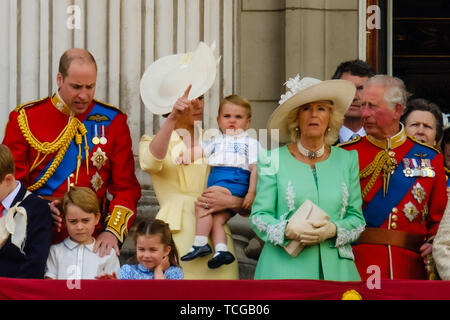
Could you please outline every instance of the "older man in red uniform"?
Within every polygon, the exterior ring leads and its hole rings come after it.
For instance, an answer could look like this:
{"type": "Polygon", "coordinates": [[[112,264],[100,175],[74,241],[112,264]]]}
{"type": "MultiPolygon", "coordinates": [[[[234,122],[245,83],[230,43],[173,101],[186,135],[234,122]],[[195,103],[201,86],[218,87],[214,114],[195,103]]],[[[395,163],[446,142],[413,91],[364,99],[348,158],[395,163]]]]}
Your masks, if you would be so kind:
{"type": "Polygon", "coordinates": [[[348,150],[357,150],[359,157],[360,179],[363,201],[363,210],[367,227],[353,247],[355,261],[362,279],[367,279],[378,266],[382,277],[390,279],[427,279],[424,258],[431,253],[432,243],[447,202],[445,178],[442,153],[407,137],[400,119],[406,100],[406,91],[403,83],[400,79],[383,75],[377,75],[366,82],[363,93],[362,118],[367,136],[341,146],[348,150]]]}
{"type": "MultiPolygon", "coordinates": [[[[95,250],[99,249],[100,256],[114,248],[119,255],[119,242],[123,242],[135,217],[137,202],[141,195],[140,185],[136,178],[131,138],[125,114],[117,108],[98,101],[94,99],[97,75],[97,66],[94,58],[88,51],[72,47],[61,56],[57,78],[58,90],[53,96],[42,100],[21,105],[11,112],[7,124],[3,143],[11,149],[16,163],[16,178],[23,182],[30,190],[50,200],[60,199],[71,185],[88,187],[95,191],[103,207],[102,218],[97,228],[95,250]],[[112,196],[111,202],[107,198],[107,192],[112,196]]],[[[54,242],[62,241],[67,234],[64,230],[55,236],[54,242]]]]}

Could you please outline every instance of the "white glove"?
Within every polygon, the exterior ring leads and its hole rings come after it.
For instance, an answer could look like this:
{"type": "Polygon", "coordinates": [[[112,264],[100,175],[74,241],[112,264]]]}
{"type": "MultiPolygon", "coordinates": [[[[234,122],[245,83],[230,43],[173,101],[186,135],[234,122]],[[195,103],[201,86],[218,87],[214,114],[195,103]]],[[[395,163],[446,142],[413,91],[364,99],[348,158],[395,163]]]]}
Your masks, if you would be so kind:
{"type": "Polygon", "coordinates": [[[310,232],[314,230],[314,229],[311,224],[307,221],[298,219],[299,220],[293,221],[292,220],[287,223],[285,230],[285,237],[286,239],[295,240],[300,240],[301,236],[306,232],[310,232]]]}
{"type": "Polygon", "coordinates": [[[311,231],[307,231],[300,235],[301,244],[306,245],[315,245],[335,236],[336,234],[336,225],[331,222],[327,220],[322,220],[320,221],[311,222],[312,227],[316,229],[311,231]]]}

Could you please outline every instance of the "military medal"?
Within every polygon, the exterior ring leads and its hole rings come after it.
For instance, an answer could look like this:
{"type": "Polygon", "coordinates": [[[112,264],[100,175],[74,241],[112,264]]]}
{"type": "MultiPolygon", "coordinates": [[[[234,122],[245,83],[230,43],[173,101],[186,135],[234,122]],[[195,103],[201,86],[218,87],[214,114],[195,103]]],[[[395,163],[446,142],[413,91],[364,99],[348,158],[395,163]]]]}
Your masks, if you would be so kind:
{"type": "Polygon", "coordinates": [[[410,166],[412,170],[412,174],[411,178],[412,177],[420,176],[420,172],[418,170],[418,165],[415,159],[413,157],[412,159],[408,159],[410,162],[410,166]]]}
{"type": "Polygon", "coordinates": [[[411,163],[410,159],[406,158],[403,159],[404,168],[403,172],[404,172],[405,177],[413,177],[413,169],[411,167],[411,163]]]}
{"type": "Polygon", "coordinates": [[[94,176],[90,179],[92,180],[90,181],[93,188],[96,192],[102,187],[103,183],[103,181],[101,177],[97,171],[94,176]]]}
{"type": "Polygon", "coordinates": [[[410,222],[412,222],[418,214],[419,213],[417,209],[412,202],[408,202],[405,206],[403,210],[403,211],[410,222]]]}
{"type": "Polygon", "coordinates": [[[94,125],[95,135],[92,139],[92,143],[95,145],[98,145],[100,141],[100,140],[97,133],[97,125],[94,125]]]}
{"type": "Polygon", "coordinates": [[[100,170],[104,164],[105,164],[107,159],[108,159],[105,152],[104,153],[100,147],[92,154],[91,160],[93,163],[95,167],[97,167],[98,170],[100,170]]]}
{"type": "Polygon", "coordinates": [[[414,177],[418,177],[423,176],[422,171],[422,170],[417,162],[417,160],[413,158],[409,160],[411,160],[411,163],[413,167],[413,175],[414,177]]]}
{"type": "Polygon", "coordinates": [[[105,135],[105,126],[103,125],[100,127],[102,128],[102,132],[101,136],[99,140],[100,144],[105,145],[107,143],[107,139],[105,135]]]}
{"type": "Polygon", "coordinates": [[[425,199],[426,195],[425,189],[419,184],[421,183],[416,183],[411,191],[415,199],[417,200],[420,205],[424,199],[425,199]]]}
{"type": "Polygon", "coordinates": [[[408,169],[404,169],[403,172],[404,172],[406,177],[413,177],[413,172],[411,168],[406,168],[408,169]]]}
{"type": "Polygon", "coordinates": [[[422,167],[424,167],[427,174],[426,176],[431,178],[435,176],[435,172],[431,164],[431,160],[429,159],[422,159],[422,167]]]}

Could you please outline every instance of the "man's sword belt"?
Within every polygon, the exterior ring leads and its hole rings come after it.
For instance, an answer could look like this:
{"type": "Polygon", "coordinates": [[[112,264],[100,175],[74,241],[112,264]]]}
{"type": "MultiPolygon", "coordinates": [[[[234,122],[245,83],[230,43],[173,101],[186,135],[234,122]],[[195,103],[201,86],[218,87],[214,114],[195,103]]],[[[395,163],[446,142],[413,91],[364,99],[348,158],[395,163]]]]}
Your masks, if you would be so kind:
{"type": "Polygon", "coordinates": [[[420,253],[420,248],[426,241],[425,236],[401,231],[391,230],[386,229],[378,228],[367,227],[356,242],[356,244],[369,244],[390,245],[399,247],[410,250],[415,252],[420,253]]]}

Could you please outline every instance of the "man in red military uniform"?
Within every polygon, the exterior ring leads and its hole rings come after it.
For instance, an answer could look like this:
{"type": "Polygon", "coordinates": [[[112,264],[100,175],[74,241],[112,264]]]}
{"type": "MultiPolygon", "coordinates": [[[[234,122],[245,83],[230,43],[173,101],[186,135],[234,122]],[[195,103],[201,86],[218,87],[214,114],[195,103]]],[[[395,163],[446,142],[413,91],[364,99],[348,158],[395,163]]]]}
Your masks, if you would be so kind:
{"type": "MultiPolygon", "coordinates": [[[[97,75],[97,65],[92,55],[84,49],[73,48],[68,50],[61,56],[57,78],[58,90],[53,96],[42,100],[21,105],[11,112],[6,127],[3,143],[11,149],[16,163],[16,178],[26,185],[28,189],[51,201],[61,198],[70,186],[86,186],[95,191],[103,207],[102,218],[97,228],[95,250],[100,249],[99,254],[109,253],[112,247],[119,256],[119,242],[122,244],[135,217],[137,202],[141,195],[140,185],[136,177],[130,132],[126,120],[126,115],[117,108],[100,102],[94,99],[97,75]],[[107,192],[112,196],[111,202],[107,198],[107,192]]],[[[64,239],[67,235],[64,228],[61,233],[55,234],[53,242],[58,242],[64,239]]],[[[59,215],[59,210],[53,205],[54,210],[59,215]]]]}
{"type": "Polygon", "coordinates": [[[363,211],[367,227],[353,247],[356,265],[363,280],[368,278],[373,273],[373,267],[380,267],[381,278],[396,279],[427,279],[424,258],[431,253],[433,237],[436,233],[447,202],[445,178],[442,154],[436,150],[407,137],[400,120],[406,100],[406,91],[403,83],[400,79],[382,75],[378,75],[369,79],[364,86],[362,101],[362,118],[367,136],[341,146],[348,150],[357,150],[359,157],[360,179],[363,201],[363,211]]]}

